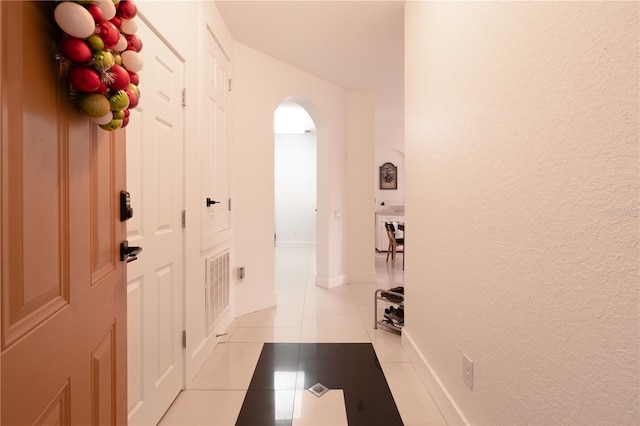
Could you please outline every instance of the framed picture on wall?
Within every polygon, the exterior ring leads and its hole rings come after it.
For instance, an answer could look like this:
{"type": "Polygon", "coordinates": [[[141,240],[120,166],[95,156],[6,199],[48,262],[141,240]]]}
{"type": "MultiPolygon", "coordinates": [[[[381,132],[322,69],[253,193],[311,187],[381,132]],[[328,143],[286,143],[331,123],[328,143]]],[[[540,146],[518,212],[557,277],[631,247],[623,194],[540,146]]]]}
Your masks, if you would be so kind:
{"type": "Polygon", "coordinates": [[[388,162],[380,166],[379,178],[380,180],[380,189],[397,189],[397,168],[393,163],[388,162]]]}

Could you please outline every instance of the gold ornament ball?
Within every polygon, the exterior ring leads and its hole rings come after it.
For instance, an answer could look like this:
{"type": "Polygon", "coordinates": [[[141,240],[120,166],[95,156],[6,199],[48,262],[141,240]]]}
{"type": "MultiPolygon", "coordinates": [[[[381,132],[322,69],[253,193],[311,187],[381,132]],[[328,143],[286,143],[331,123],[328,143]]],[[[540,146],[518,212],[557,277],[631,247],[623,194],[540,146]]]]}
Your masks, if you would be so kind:
{"type": "Polygon", "coordinates": [[[110,109],[110,103],[108,99],[103,95],[95,93],[91,93],[82,96],[79,101],[79,106],[82,112],[91,117],[94,118],[102,117],[108,113],[110,109]]]}
{"type": "Polygon", "coordinates": [[[126,109],[129,105],[130,100],[127,94],[124,90],[120,90],[115,93],[109,98],[110,109],[113,111],[120,111],[126,109]]]}

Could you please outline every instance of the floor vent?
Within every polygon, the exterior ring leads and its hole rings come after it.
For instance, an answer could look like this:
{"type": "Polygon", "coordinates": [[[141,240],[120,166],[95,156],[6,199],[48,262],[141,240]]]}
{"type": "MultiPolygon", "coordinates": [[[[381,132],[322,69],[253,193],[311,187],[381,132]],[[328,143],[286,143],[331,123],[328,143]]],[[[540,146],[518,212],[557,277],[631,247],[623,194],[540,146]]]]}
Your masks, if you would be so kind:
{"type": "Polygon", "coordinates": [[[327,393],[330,389],[328,388],[324,385],[320,383],[317,383],[310,388],[308,390],[318,398],[322,396],[327,393]]]}
{"type": "Polygon", "coordinates": [[[207,332],[213,332],[213,326],[215,322],[229,305],[229,252],[225,251],[215,256],[206,259],[205,269],[205,305],[207,332]]]}

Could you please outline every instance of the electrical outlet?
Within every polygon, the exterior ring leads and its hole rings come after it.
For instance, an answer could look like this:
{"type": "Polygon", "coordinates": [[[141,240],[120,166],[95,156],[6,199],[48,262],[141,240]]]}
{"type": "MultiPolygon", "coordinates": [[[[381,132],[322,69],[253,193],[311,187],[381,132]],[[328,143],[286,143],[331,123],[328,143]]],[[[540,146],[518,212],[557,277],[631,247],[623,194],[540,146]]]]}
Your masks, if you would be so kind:
{"type": "Polygon", "coordinates": [[[245,276],[245,267],[238,267],[237,270],[237,276],[238,280],[243,280],[245,276]]]}
{"type": "Polygon", "coordinates": [[[473,390],[473,363],[464,353],[463,356],[463,380],[466,385],[472,390],[473,390]]]}

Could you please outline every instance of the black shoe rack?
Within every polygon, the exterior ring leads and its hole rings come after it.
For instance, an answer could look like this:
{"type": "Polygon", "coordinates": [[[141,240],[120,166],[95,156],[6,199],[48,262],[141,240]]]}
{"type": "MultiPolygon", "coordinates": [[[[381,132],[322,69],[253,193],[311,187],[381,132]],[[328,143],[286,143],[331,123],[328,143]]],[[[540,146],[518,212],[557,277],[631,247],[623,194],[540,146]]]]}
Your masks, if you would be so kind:
{"type": "Polygon", "coordinates": [[[399,292],[390,290],[379,289],[375,291],[374,302],[374,329],[378,329],[378,326],[382,326],[386,329],[400,333],[404,324],[404,294],[399,292]],[[378,309],[378,301],[385,302],[386,306],[384,318],[379,318],[378,309]],[[402,322],[396,321],[397,312],[402,311],[402,322]]]}

